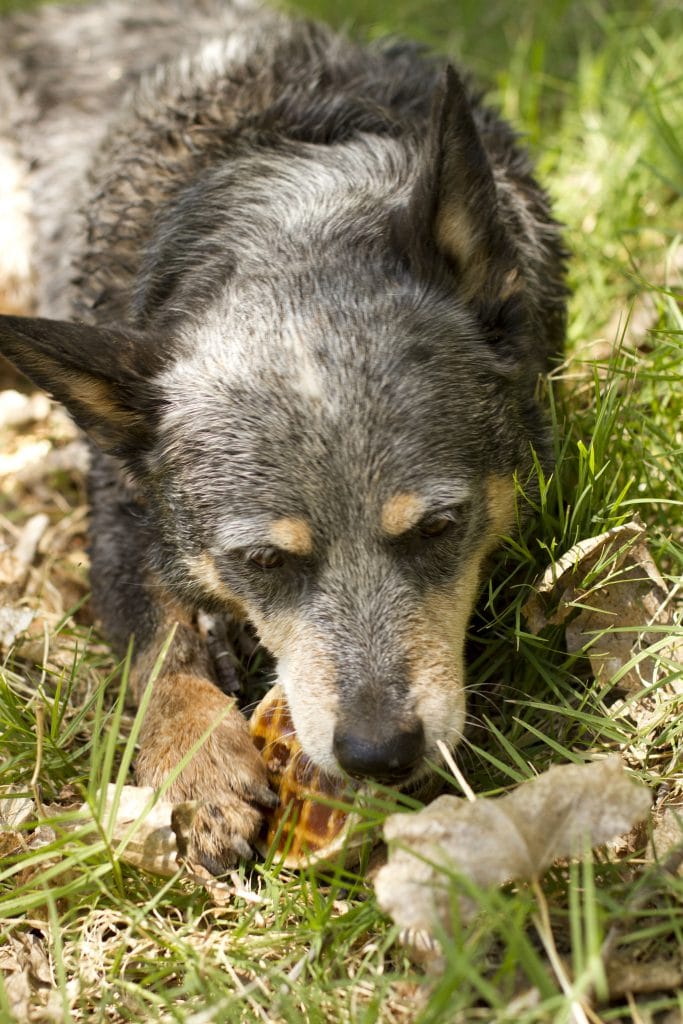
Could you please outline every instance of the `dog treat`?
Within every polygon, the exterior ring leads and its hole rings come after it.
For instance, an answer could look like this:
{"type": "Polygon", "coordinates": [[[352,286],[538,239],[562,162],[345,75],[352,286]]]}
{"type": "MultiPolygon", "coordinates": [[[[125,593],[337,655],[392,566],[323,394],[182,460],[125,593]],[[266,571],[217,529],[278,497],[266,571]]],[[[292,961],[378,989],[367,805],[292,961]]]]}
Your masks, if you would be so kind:
{"type": "Polygon", "coordinates": [[[279,806],[266,814],[266,825],[258,845],[260,852],[265,855],[275,843],[277,852],[284,855],[283,865],[294,868],[337,859],[342,849],[346,848],[346,863],[352,860],[362,844],[362,838],[348,837],[352,816],[339,806],[331,806],[331,802],[352,802],[354,785],[344,778],[329,775],[315,765],[303,751],[297,738],[282,688],[276,685],[266,695],[256,709],[250,721],[251,734],[266,763],[269,782],[280,798],[279,806]]]}

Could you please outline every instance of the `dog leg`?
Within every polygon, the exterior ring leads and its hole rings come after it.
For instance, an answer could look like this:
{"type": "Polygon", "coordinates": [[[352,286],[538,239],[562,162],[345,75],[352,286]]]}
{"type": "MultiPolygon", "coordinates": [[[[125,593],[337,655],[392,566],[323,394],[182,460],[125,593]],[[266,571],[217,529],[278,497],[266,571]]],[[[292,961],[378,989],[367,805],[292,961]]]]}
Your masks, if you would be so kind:
{"type": "Polygon", "coordinates": [[[218,874],[251,854],[251,845],[260,828],[262,808],[278,802],[267,783],[265,766],[248,733],[248,727],[233,697],[222,692],[211,654],[210,637],[201,637],[194,610],[175,601],[146,565],[152,538],[145,507],[117,471],[114,461],[95,452],[89,481],[92,506],[91,541],[93,600],[106,632],[120,654],[126,649],[130,635],[134,635],[133,694],[139,703],[164,643],[175,626],[175,634],[153,688],[142,727],[136,771],[139,783],[157,788],[173,776],[167,795],[173,801],[195,800],[199,804],[190,836],[188,856],[218,874]],[[177,766],[193,751],[188,762],[176,774],[177,766]]]}
{"type": "MultiPolygon", "coordinates": [[[[264,762],[252,742],[247,725],[233,698],[226,696],[211,680],[212,670],[208,650],[194,629],[180,622],[153,690],[141,731],[136,773],[139,783],[157,788],[176,771],[177,766],[191,751],[195,751],[168,788],[168,798],[175,802],[190,800],[199,801],[190,836],[188,855],[216,875],[233,866],[238,859],[252,857],[252,846],[261,826],[261,808],[274,805],[278,800],[268,787],[264,762]]],[[[133,675],[138,694],[146,683],[157,646],[153,644],[137,659],[133,675]]],[[[159,640],[172,629],[170,617],[158,631],[159,640]]]]}

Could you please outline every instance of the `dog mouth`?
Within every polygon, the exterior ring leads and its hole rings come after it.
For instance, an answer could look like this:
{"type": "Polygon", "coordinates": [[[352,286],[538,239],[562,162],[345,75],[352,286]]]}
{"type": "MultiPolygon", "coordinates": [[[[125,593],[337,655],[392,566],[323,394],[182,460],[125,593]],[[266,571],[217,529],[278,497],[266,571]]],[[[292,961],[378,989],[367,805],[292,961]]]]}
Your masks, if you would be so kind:
{"type": "Polygon", "coordinates": [[[334,755],[323,759],[317,758],[306,749],[295,729],[289,705],[282,686],[275,683],[255,707],[250,719],[250,730],[257,748],[263,756],[270,774],[279,779],[284,772],[297,778],[300,785],[309,784],[316,790],[335,792],[348,786],[353,790],[376,784],[417,799],[424,800],[435,794],[441,783],[440,777],[434,770],[435,758],[429,758],[420,740],[418,757],[417,739],[412,738],[413,748],[416,754],[411,763],[397,767],[396,758],[391,756],[388,765],[375,761],[371,772],[346,769],[334,755]]]}
{"type": "MultiPolygon", "coordinates": [[[[297,734],[289,710],[278,723],[268,726],[275,731],[268,741],[277,744],[295,742],[302,748],[300,752],[316,769],[332,779],[351,781],[355,786],[374,783],[418,799],[426,799],[422,794],[433,792],[442,781],[435,769],[442,758],[431,737],[426,737],[423,724],[418,717],[389,731],[385,721],[367,721],[360,730],[356,721],[347,729],[337,723],[332,732],[332,749],[309,749],[306,738],[297,734]]],[[[259,709],[272,702],[279,689],[277,660],[260,644],[252,625],[202,613],[201,628],[210,648],[220,688],[236,698],[239,707],[249,720],[259,716],[259,709]]]]}

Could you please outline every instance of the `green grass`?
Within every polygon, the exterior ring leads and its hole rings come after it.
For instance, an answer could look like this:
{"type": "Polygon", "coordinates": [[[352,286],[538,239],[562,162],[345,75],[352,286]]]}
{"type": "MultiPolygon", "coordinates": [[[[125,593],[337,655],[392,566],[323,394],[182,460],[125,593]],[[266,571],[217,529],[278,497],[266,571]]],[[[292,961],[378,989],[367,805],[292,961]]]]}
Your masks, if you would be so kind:
{"type": "MultiPolygon", "coordinates": [[[[460,755],[469,782],[478,793],[493,794],[555,763],[622,748],[635,772],[650,786],[683,803],[681,701],[654,724],[638,724],[615,699],[614,681],[595,685],[586,656],[566,653],[561,626],[532,637],[520,612],[535,576],[572,544],[639,515],[646,526],[649,546],[666,580],[674,587],[683,573],[683,35],[676,3],[529,2],[521,9],[498,0],[483,7],[473,0],[386,4],[312,0],[299,8],[370,35],[409,33],[467,62],[490,85],[493,99],[529,140],[572,249],[568,357],[549,385],[558,469],[541,483],[534,524],[507,543],[469,631],[472,732],[460,755]]],[[[322,880],[264,865],[240,872],[244,893],[223,903],[185,879],[153,879],[126,866],[103,828],[63,829],[73,812],[48,810],[43,834],[52,841],[0,862],[0,966],[30,941],[50,962],[22,1004],[8,970],[0,990],[0,1023],[24,1019],[15,1008],[33,1006],[36,1020],[153,1021],[421,1022],[570,1022],[588,1005],[591,1021],[681,1021],[683,998],[672,986],[650,994],[607,996],[601,952],[607,935],[618,957],[646,963],[674,957],[683,946],[683,879],[661,870],[635,849],[618,858],[605,851],[549,870],[538,889],[525,884],[479,894],[481,915],[465,927],[454,912],[452,935],[443,938],[446,972],[432,979],[410,963],[363,876],[340,872],[322,880]],[[564,963],[564,988],[547,955],[550,935],[564,963]]],[[[121,676],[86,632],[68,621],[60,628],[74,652],[70,669],[49,667],[37,696],[41,670],[10,660],[0,672],[0,783],[30,793],[37,748],[37,712],[44,723],[38,784],[46,806],[69,784],[82,800],[109,777],[124,781],[136,724],[124,709],[121,676]]],[[[681,673],[659,651],[665,678],[681,673]]]]}

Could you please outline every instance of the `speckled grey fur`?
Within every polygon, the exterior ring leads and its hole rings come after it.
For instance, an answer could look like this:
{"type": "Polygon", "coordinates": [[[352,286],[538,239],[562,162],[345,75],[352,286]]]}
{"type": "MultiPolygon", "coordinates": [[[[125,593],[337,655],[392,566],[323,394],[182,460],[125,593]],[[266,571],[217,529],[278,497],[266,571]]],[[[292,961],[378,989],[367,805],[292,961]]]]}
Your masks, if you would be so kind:
{"type": "Polygon", "coordinates": [[[547,457],[547,432],[535,397],[537,380],[561,349],[565,318],[564,250],[546,198],[511,130],[437,62],[406,43],[359,47],[327,29],[245,5],[110,1],[13,20],[3,34],[5,116],[33,172],[40,316],[79,321],[113,331],[108,335],[8,322],[0,330],[2,349],[64,401],[99,445],[91,475],[93,580],[96,602],[113,643],[121,650],[133,631],[143,652],[167,619],[166,594],[190,614],[227,611],[221,593],[235,593],[277,655],[304,744],[316,761],[335,771],[332,732],[355,717],[388,734],[425,709],[430,755],[439,737],[455,743],[462,725],[462,634],[476,590],[473,582],[492,522],[487,483],[529,472],[532,447],[547,457]],[[451,643],[454,671],[412,689],[411,628],[436,593],[462,603],[449,636],[432,641],[440,667],[451,643]],[[378,533],[382,507],[400,493],[418,494],[428,512],[446,511],[455,525],[440,542],[411,535],[391,544],[378,533]],[[255,570],[250,555],[265,544],[270,523],[281,518],[304,520],[314,535],[313,553],[280,571],[255,570]],[[121,413],[116,423],[92,410],[74,378],[80,369],[93,372],[121,413]]]}

